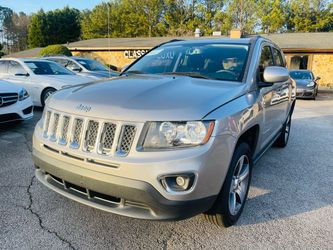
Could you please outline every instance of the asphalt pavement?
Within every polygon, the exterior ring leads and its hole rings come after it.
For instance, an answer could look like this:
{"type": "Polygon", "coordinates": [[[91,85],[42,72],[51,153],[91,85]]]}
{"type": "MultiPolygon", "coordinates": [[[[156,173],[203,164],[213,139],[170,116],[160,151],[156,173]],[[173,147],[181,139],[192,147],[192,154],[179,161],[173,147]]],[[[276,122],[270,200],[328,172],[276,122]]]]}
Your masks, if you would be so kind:
{"type": "Polygon", "coordinates": [[[271,148],[254,168],[249,197],[240,220],[235,226],[228,228],[219,228],[205,221],[201,215],[187,220],[175,222],[161,222],[133,219],[115,215],[82,205],[61,196],[45,187],[36,180],[31,155],[31,138],[34,126],[41,115],[41,110],[36,110],[34,119],[15,125],[0,127],[0,249],[332,249],[333,241],[333,95],[321,93],[317,100],[298,100],[292,122],[291,136],[288,146],[283,149],[271,148]]]}

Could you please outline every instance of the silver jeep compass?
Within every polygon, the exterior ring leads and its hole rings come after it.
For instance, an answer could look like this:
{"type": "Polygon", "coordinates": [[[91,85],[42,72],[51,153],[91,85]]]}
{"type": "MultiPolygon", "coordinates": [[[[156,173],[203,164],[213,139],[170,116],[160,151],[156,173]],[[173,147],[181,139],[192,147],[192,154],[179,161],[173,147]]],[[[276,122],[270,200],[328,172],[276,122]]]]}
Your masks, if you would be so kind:
{"type": "Polygon", "coordinates": [[[156,47],[132,64],[117,78],[60,90],[47,100],[42,118],[36,126],[33,138],[33,156],[38,180],[51,189],[69,198],[90,206],[117,214],[144,219],[169,220],[182,219],[203,213],[208,220],[218,225],[230,226],[236,222],[242,212],[248,193],[253,165],[272,144],[283,148],[288,142],[292,114],[295,103],[295,82],[290,79],[282,52],[274,43],[261,37],[238,39],[217,39],[186,41],[173,41],[156,47]]]}

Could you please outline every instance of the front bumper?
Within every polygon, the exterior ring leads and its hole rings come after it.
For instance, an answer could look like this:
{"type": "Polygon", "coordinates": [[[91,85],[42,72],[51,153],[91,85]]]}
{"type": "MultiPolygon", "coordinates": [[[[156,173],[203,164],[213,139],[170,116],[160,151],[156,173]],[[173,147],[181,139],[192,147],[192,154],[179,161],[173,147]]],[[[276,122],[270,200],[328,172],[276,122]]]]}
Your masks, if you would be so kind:
{"type": "Polygon", "coordinates": [[[316,92],[316,88],[297,88],[296,93],[296,97],[299,98],[311,98],[315,97],[316,92]]]}
{"type": "Polygon", "coordinates": [[[32,118],[33,116],[33,103],[32,105],[31,97],[28,97],[28,98],[22,101],[18,101],[14,104],[4,107],[0,107],[0,123],[10,122],[20,120],[27,120],[32,118]]]}
{"type": "Polygon", "coordinates": [[[179,201],[168,200],[164,197],[151,185],[145,182],[93,171],[53,158],[46,156],[34,149],[33,152],[33,158],[36,168],[35,174],[38,180],[46,186],[64,196],[79,202],[105,211],[136,218],[158,220],[167,220],[184,219],[209,210],[216,199],[216,195],[195,200],[179,201]]]}

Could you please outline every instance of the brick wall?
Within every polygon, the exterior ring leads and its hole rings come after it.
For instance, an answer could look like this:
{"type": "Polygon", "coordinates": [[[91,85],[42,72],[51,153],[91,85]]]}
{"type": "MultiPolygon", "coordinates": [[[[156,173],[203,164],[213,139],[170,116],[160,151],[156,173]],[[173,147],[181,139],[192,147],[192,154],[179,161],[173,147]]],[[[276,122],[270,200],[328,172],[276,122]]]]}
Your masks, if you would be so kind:
{"type": "Polygon", "coordinates": [[[312,70],[315,76],[320,76],[322,80],[319,80],[319,84],[320,88],[324,88],[333,89],[333,53],[329,54],[313,54],[312,66],[312,70]]]}

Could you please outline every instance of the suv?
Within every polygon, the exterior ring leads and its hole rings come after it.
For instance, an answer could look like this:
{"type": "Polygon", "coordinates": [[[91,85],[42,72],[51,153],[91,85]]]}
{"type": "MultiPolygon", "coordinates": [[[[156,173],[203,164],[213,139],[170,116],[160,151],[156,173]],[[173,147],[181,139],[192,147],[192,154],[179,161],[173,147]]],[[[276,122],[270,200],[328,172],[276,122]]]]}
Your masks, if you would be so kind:
{"type": "Polygon", "coordinates": [[[96,79],[114,77],[119,75],[119,73],[111,70],[99,62],[95,60],[87,58],[79,57],[71,56],[73,57],[61,56],[51,56],[50,57],[46,57],[42,58],[44,59],[56,62],[79,75],[87,76],[96,79]]]}
{"type": "Polygon", "coordinates": [[[187,218],[203,212],[208,220],[218,225],[230,226],[236,222],[242,212],[250,184],[252,167],[272,144],[283,148],[288,141],[293,110],[295,103],[295,82],[291,80],[282,52],[274,43],[261,37],[237,39],[217,39],[171,42],[158,46],[129,66],[118,78],[77,87],[73,87],[56,92],[47,102],[43,116],[36,126],[33,138],[33,159],[38,180],[51,189],[73,200],[113,213],[136,218],[166,220],[187,218]]]}

